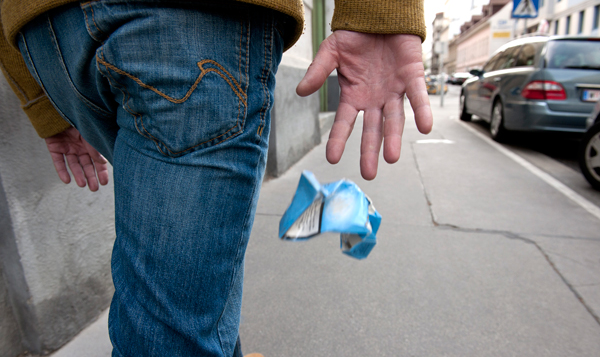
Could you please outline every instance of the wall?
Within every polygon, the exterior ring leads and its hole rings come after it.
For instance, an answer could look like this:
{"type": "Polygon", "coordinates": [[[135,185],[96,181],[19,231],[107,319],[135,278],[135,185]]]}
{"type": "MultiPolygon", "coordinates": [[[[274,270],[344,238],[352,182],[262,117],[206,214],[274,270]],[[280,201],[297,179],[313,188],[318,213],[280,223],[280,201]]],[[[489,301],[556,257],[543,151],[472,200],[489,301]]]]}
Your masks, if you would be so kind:
{"type": "Polygon", "coordinates": [[[277,177],[283,173],[320,142],[321,135],[319,121],[319,98],[317,93],[305,98],[299,97],[294,90],[303,77],[312,60],[313,53],[312,44],[312,14],[313,2],[304,0],[305,18],[306,24],[304,34],[296,44],[284,54],[276,76],[277,84],[275,92],[275,101],[272,113],[272,119],[267,166],[267,176],[277,177]]]}
{"type": "Polygon", "coordinates": [[[548,33],[552,35],[566,35],[566,20],[567,16],[571,16],[570,35],[578,35],[579,19],[579,12],[584,10],[584,23],[581,35],[590,36],[599,36],[599,29],[593,29],[593,25],[594,7],[600,4],[597,0],[564,0],[557,2],[554,0],[545,0],[544,5],[540,10],[538,19],[530,20],[532,24],[538,23],[541,19],[545,19],[549,22],[550,26],[548,33]],[[558,19],[558,29],[556,29],[557,24],[558,19]]]}
{"type": "MultiPolygon", "coordinates": [[[[41,354],[57,349],[95,319],[109,304],[113,290],[110,274],[110,255],[115,235],[114,230],[112,183],[94,194],[73,184],[65,185],[58,178],[43,140],[38,138],[3,76],[0,76],[0,202],[0,257],[4,284],[0,284],[0,331],[7,330],[20,336],[19,350],[41,354]]],[[[0,355],[10,357],[15,356],[15,344],[8,344],[3,332],[0,336],[0,355]]]]}
{"type": "Polygon", "coordinates": [[[471,31],[457,46],[457,57],[456,72],[467,72],[471,69],[476,68],[481,68],[489,57],[490,25],[487,20],[481,20],[486,22],[485,23],[476,25],[478,27],[473,27],[467,31],[471,31]]]}
{"type": "Polygon", "coordinates": [[[489,20],[491,28],[488,57],[491,57],[492,54],[503,45],[509,42],[515,38],[514,28],[515,20],[511,18],[513,3],[509,1],[503,8],[493,15],[491,16],[489,20]]]}
{"type": "MultiPolygon", "coordinates": [[[[4,278],[2,265],[0,263],[0,355],[5,356],[15,356],[22,352],[22,344],[21,337],[19,333],[19,329],[15,319],[9,299],[7,286],[4,278]]],[[[5,212],[2,212],[2,218],[5,212]]]]}

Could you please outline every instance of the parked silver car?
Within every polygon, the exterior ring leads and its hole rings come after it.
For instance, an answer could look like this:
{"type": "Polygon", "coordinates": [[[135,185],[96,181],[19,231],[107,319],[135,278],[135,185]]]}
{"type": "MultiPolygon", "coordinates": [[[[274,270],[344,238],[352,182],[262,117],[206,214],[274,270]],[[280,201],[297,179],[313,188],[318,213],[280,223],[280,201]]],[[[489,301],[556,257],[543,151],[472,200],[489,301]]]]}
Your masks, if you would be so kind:
{"type": "Polygon", "coordinates": [[[588,118],[586,125],[588,129],[581,142],[578,159],[581,170],[587,180],[596,190],[600,190],[600,101],[598,101],[595,106],[593,111],[588,118]]]}
{"type": "Polygon", "coordinates": [[[460,100],[460,119],[466,121],[471,120],[471,115],[476,115],[489,122],[491,135],[496,141],[501,141],[512,131],[542,131],[584,133],[586,129],[586,120],[600,96],[600,38],[588,37],[557,37],[535,36],[514,40],[504,45],[495,52],[481,70],[472,70],[473,77],[466,80],[461,89],[460,100]]]}

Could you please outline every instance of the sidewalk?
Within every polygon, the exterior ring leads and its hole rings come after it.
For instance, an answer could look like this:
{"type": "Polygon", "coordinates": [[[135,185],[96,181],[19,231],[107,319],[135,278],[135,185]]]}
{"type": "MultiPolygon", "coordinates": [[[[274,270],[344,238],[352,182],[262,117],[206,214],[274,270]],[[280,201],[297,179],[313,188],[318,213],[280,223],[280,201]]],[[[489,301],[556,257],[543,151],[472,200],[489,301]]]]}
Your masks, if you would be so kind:
{"type": "MultiPolygon", "coordinates": [[[[432,103],[436,120],[433,133],[425,137],[417,132],[410,110],[407,115],[401,160],[393,166],[381,160],[377,180],[367,182],[361,179],[358,168],[361,122],[357,123],[340,164],[330,165],[324,160],[326,139],[281,177],[264,182],[246,260],[246,275],[240,336],[245,353],[259,352],[268,357],[409,356],[600,356],[600,233],[599,220],[466,129],[455,119],[456,105],[447,98],[446,107],[440,109],[434,97],[432,103]],[[383,217],[376,247],[367,259],[359,261],[340,253],[338,234],[325,234],[304,242],[281,241],[277,238],[278,222],[294,194],[300,174],[304,169],[312,171],[322,183],[347,178],[354,181],[368,194],[383,217]]],[[[110,352],[105,315],[52,357],[90,356],[107,357],[110,352]]]]}
{"type": "Polygon", "coordinates": [[[439,107],[439,97],[431,98],[435,118],[434,131],[426,137],[417,132],[410,108],[407,112],[401,160],[390,166],[381,159],[377,178],[369,183],[361,179],[358,169],[361,125],[358,121],[340,164],[330,166],[325,159],[325,141],[282,176],[263,185],[253,233],[246,256],[246,275],[240,337],[245,351],[258,351],[268,357],[359,356],[599,356],[600,349],[600,220],[469,130],[457,120],[458,98],[446,97],[444,109],[439,107]],[[366,260],[357,261],[340,253],[338,234],[327,234],[302,242],[281,241],[276,238],[278,223],[296,188],[300,174],[304,169],[312,171],[321,182],[331,182],[344,177],[353,180],[369,195],[382,216],[377,245],[366,260]]]}
{"type": "Polygon", "coordinates": [[[108,334],[108,308],[97,320],[81,332],[72,340],[55,353],[50,356],[54,357],[107,357],[111,356],[112,346],[108,334]]]}

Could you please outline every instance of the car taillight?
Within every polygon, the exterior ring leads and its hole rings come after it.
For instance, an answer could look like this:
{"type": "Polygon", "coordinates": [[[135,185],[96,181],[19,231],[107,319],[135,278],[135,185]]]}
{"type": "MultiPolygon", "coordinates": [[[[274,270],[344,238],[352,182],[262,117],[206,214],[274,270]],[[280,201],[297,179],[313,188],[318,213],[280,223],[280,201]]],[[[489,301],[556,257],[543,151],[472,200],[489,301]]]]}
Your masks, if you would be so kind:
{"type": "Polygon", "coordinates": [[[545,81],[537,80],[529,83],[525,86],[522,92],[521,96],[527,99],[531,99],[566,100],[566,92],[561,84],[553,81],[545,81]]]}

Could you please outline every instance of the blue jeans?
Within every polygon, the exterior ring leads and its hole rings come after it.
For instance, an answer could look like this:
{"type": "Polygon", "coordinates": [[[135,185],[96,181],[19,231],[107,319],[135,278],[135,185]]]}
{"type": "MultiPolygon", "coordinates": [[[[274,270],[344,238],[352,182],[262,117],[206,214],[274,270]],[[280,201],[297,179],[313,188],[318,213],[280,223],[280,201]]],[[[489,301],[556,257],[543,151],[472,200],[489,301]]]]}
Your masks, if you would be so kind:
{"type": "Polygon", "coordinates": [[[115,356],[241,356],[238,334],[242,296],[244,259],[265,167],[276,71],[282,55],[283,43],[279,25],[283,19],[272,11],[235,2],[149,1],[101,0],[60,8],[37,19],[24,28],[19,45],[30,71],[42,86],[60,113],[96,148],[114,165],[116,238],[112,258],[112,272],[115,289],[109,317],[109,331],[115,356]]]}

